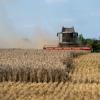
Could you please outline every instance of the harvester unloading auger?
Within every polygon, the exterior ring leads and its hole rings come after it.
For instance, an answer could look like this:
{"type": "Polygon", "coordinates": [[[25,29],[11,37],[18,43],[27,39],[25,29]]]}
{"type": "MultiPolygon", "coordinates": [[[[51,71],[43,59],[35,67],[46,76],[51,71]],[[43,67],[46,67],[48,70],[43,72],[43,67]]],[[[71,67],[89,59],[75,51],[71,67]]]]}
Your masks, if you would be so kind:
{"type": "Polygon", "coordinates": [[[74,27],[70,28],[68,28],[62,27],[62,32],[57,33],[57,37],[59,38],[59,44],[55,46],[56,45],[49,46],[51,45],[46,45],[42,48],[45,50],[61,50],[76,51],[90,51],[93,49],[91,47],[82,45],[79,43],[78,37],[78,33],[76,31],[75,33],[74,27]]]}

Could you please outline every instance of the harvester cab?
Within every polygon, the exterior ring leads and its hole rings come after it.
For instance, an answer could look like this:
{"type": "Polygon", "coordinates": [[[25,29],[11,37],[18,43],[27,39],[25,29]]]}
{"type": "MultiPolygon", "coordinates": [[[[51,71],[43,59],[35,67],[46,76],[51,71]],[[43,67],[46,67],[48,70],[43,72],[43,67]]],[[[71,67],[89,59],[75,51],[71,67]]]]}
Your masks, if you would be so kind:
{"type": "Polygon", "coordinates": [[[70,28],[66,28],[62,27],[62,32],[57,33],[57,35],[59,39],[59,46],[64,47],[65,46],[78,45],[78,34],[79,33],[75,32],[74,27],[70,28]]]}

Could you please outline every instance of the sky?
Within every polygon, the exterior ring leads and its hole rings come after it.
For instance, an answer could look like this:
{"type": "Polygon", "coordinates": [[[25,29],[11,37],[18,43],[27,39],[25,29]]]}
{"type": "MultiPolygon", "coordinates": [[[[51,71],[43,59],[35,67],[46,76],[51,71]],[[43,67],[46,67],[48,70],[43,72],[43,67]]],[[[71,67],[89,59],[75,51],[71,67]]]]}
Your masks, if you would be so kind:
{"type": "MultiPolygon", "coordinates": [[[[34,44],[37,43],[33,41],[34,40],[38,39],[38,40],[44,41],[44,36],[46,39],[50,37],[50,41],[52,39],[54,40],[56,37],[57,32],[60,32],[62,27],[62,26],[69,27],[73,27],[73,25],[75,29],[80,35],[81,33],[87,38],[96,38],[100,37],[100,13],[100,0],[0,0],[0,42],[3,44],[0,44],[1,47],[5,45],[2,45],[8,43],[9,40],[12,41],[14,41],[16,37],[17,38],[16,43],[17,45],[18,41],[30,42],[29,43],[29,45],[32,40],[34,44]],[[22,39],[24,40],[19,40],[19,38],[22,39]]],[[[12,43],[10,41],[9,45],[12,43]]],[[[12,47],[14,45],[13,43],[12,47]]]]}

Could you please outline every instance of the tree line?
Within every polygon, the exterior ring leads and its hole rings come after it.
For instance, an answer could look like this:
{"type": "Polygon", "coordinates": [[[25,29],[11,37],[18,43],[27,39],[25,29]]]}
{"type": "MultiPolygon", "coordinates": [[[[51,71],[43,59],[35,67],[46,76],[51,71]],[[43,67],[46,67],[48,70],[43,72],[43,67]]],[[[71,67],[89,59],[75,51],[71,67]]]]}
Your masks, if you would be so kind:
{"type": "Polygon", "coordinates": [[[84,34],[80,34],[78,37],[79,41],[81,45],[86,45],[91,47],[93,52],[100,52],[100,38],[98,39],[86,38],[82,35],[84,34]]]}

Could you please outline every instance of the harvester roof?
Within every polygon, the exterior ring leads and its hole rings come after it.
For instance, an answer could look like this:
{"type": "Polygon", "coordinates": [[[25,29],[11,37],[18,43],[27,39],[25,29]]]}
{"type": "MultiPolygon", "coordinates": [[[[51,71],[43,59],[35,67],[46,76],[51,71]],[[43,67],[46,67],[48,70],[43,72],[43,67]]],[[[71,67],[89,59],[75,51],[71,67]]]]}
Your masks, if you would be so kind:
{"type": "Polygon", "coordinates": [[[68,28],[62,27],[62,32],[65,33],[75,33],[74,27],[70,28],[68,28]]]}

